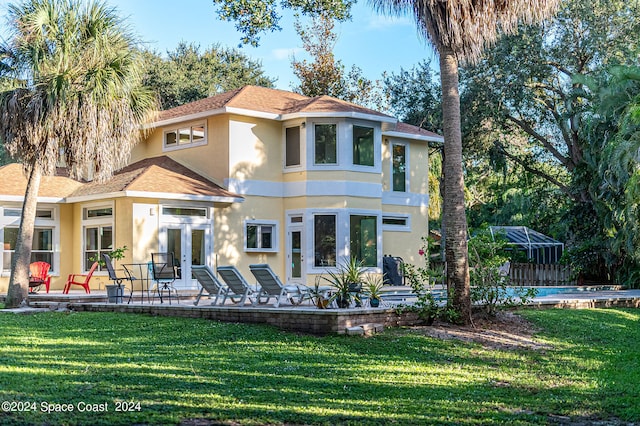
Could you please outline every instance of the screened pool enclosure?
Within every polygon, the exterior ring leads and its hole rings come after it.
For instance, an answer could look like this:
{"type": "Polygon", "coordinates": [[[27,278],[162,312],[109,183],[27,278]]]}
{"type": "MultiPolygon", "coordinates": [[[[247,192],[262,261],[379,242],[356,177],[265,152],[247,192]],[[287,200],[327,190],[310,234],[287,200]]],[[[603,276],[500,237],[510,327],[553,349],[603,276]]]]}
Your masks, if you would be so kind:
{"type": "Polygon", "coordinates": [[[521,226],[491,226],[490,229],[492,236],[498,235],[502,235],[519,250],[525,251],[527,256],[531,262],[538,264],[554,264],[559,262],[563,252],[564,244],[548,236],[527,227],[521,226]]]}

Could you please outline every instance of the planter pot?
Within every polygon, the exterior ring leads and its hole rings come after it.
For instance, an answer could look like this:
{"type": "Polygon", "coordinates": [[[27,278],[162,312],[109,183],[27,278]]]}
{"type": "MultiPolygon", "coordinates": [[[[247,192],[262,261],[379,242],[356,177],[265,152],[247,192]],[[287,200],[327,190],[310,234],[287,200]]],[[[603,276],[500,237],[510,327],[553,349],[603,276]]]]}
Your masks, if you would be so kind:
{"type": "Polygon", "coordinates": [[[107,295],[108,299],[108,303],[112,303],[119,304],[123,303],[123,289],[117,285],[106,285],[107,295]]]}
{"type": "Polygon", "coordinates": [[[317,298],[316,301],[316,306],[320,309],[327,309],[330,301],[329,299],[321,298],[317,298]]]}
{"type": "Polygon", "coordinates": [[[380,299],[376,298],[373,298],[369,300],[371,308],[372,307],[375,308],[379,307],[380,303],[380,299]]]}
{"type": "Polygon", "coordinates": [[[348,298],[337,297],[336,299],[336,303],[338,307],[344,309],[344,308],[348,308],[350,304],[350,299],[348,298]]]}

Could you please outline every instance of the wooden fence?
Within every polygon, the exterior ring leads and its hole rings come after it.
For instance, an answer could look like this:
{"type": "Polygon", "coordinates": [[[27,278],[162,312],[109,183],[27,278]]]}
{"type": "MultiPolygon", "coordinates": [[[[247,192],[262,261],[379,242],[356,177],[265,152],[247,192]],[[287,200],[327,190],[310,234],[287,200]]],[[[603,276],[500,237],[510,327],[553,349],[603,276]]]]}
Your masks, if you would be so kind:
{"type": "Polygon", "coordinates": [[[517,263],[511,263],[510,268],[509,275],[512,285],[537,286],[553,286],[576,285],[576,279],[572,277],[571,270],[569,266],[557,264],[539,264],[517,263]]]}

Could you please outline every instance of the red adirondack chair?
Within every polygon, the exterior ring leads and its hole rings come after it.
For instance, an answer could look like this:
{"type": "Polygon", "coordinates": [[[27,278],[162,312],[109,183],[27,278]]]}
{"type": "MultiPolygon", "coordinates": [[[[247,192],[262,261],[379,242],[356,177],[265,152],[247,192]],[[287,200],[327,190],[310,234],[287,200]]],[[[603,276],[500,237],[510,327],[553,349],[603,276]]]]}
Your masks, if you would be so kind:
{"type": "Polygon", "coordinates": [[[50,280],[51,278],[48,273],[50,269],[50,264],[42,261],[30,263],[29,291],[33,291],[42,285],[45,285],[46,293],[49,293],[50,285],[50,280]]]}
{"type": "Polygon", "coordinates": [[[63,294],[68,294],[71,285],[78,285],[84,288],[86,293],[90,293],[90,289],[89,284],[91,278],[98,266],[98,262],[94,262],[87,274],[70,274],[63,290],[63,294]]]}

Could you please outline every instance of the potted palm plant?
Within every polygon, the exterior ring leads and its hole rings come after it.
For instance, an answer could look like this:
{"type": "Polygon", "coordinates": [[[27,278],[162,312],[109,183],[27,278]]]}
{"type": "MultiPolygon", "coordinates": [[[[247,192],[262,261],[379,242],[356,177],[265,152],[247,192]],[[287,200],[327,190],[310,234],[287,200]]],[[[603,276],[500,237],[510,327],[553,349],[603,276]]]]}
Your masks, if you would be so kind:
{"type": "Polygon", "coordinates": [[[357,306],[361,306],[359,294],[362,288],[364,269],[361,262],[355,258],[351,258],[349,262],[344,263],[339,266],[336,272],[328,270],[329,278],[322,277],[332,284],[335,292],[332,296],[331,300],[335,300],[339,308],[348,308],[354,299],[357,306]]]}
{"type": "Polygon", "coordinates": [[[382,277],[379,275],[369,275],[366,280],[364,286],[364,292],[369,299],[369,303],[371,307],[379,307],[381,299],[382,291],[384,284],[382,277]]]}

